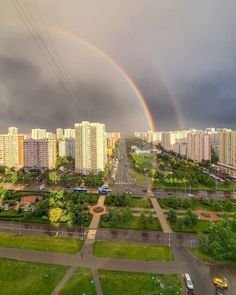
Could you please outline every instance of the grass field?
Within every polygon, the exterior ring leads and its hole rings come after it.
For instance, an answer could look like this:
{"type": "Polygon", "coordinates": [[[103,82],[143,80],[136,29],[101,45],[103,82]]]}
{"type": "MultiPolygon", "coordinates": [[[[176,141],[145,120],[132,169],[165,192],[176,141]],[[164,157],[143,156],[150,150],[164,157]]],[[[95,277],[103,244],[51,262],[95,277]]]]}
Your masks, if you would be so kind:
{"type": "Polygon", "coordinates": [[[119,295],[123,294],[132,295],[150,295],[161,294],[166,295],[177,294],[181,294],[181,283],[179,278],[175,275],[151,274],[143,273],[139,273],[125,272],[115,271],[99,270],[99,275],[104,295],[119,295]]]}
{"type": "Polygon", "coordinates": [[[133,168],[130,169],[131,175],[132,177],[135,182],[136,183],[141,186],[142,186],[146,187],[147,185],[147,183],[150,179],[150,177],[144,175],[138,172],[133,168]]]}
{"type": "Polygon", "coordinates": [[[0,258],[0,274],[1,272],[0,281],[0,294],[7,295],[11,295],[15,294],[20,295],[49,295],[53,290],[59,282],[65,273],[68,268],[64,266],[53,265],[36,263],[28,262],[24,262],[15,260],[7,259],[0,258]]]}
{"type": "Polygon", "coordinates": [[[203,232],[207,232],[211,223],[210,221],[199,220],[197,224],[195,225],[186,226],[186,225],[181,229],[177,228],[176,224],[171,224],[171,228],[176,232],[187,232],[192,233],[203,232]]]}
{"type": "Polygon", "coordinates": [[[236,262],[236,261],[231,261],[223,260],[225,261],[220,261],[204,253],[198,248],[189,248],[190,251],[201,260],[211,262],[209,263],[225,264],[235,264],[236,262]]]}
{"type": "Polygon", "coordinates": [[[83,242],[78,239],[62,238],[47,237],[39,236],[19,236],[14,234],[10,234],[0,233],[0,247],[11,248],[17,248],[35,250],[41,251],[56,252],[72,254],[79,252],[82,246],[83,242]]]}
{"type": "Polygon", "coordinates": [[[90,295],[96,295],[96,291],[92,275],[90,270],[86,268],[78,268],[66,284],[59,294],[62,295],[79,295],[83,294],[90,295]]]}
{"type": "Polygon", "coordinates": [[[125,259],[148,260],[154,260],[169,261],[173,260],[173,256],[170,248],[165,246],[149,245],[134,243],[122,243],[112,242],[100,241],[96,241],[93,246],[93,255],[99,257],[118,258],[125,259]]]}
{"type": "Polygon", "coordinates": [[[117,228],[126,229],[143,230],[158,231],[162,231],[162,229],[159,220],[156,218],[154,218],[154,222],[152,223],[148,223],[146,228],[145,229],[140,219],[140,217],[136,216],[132,216],[132,217],[129,221],[125,222],[118,222],[120,223],[116,225],[112,224],[109,220],[108,222],[101,219],[100,223],[100,227],[109,228],[117,228]]]}

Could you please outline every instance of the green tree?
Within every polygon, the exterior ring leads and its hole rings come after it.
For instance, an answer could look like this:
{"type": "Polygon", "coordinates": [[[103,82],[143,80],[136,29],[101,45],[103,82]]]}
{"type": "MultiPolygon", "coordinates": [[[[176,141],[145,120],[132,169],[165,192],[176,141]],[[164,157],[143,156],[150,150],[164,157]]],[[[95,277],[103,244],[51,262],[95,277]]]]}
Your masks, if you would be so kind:
{"type": "Polygon", "coordinates": [[[51,172],[49,172],[48,178],[49,176],[49,181],[50,181],[55,184],[57,184],[60,178],[57,174],[57,172],[53,171],[51,172]]]}
{"type": "Polygon", "coordinates": [[[132,212],[130,208],[128,207],[127,207],[123,209],[121,213],[121,217],[122,221],[126,222],[130,220],[132,217],[132,212]]]}
{"type": "Polygon", "coordinates": [[[201,235],[199,238],[199,245],[201,250],[205,253],[209,255],[218,260],[236,260],[236,243],[235,234],[232,230],[232,228],[230,222],[226,221],[221,221],[223,222],[218,222],[214,223],[210,226],[208,235],[201,235]],[[208,244],[209,246],[206,245],[208,244]]]}
{"type": "Polygon", "coordinates": [[[61,221],[61,220],[63,216],[63,212],[61,208],[52,208],[51,210],[50,208],[49,214],[49,218],[52,223],[56,223],[60,221],[61,221]]]}
{"type": "Polygon", "coordinates": [[[177,219],[177,216],[175,210],[171,209],[168,211],[167,220],[170,224],[176,223],[177,219]]]}
{"type": "Polygon", "coordinates": [[[48,216],[49,212],[49,204],[48,200],[43,200],[41,201],[40,201],[35,204],[34,213],[35,216],[40,217],[44,216],[48,216]]]}
{"type": "Polygon", "coordinates": [[[148,219],[145,213],[146,212],[142,212],[140,215],[140,220],[142,224],[144,229],[147,229],[148,225],[148,219]]]}
{"type": "Polygon", "coordinates": [[[153,224],[155,219],[154,220],[153,212],[150,212],[148,216],[148,222],[151,224],[153,224]]]}

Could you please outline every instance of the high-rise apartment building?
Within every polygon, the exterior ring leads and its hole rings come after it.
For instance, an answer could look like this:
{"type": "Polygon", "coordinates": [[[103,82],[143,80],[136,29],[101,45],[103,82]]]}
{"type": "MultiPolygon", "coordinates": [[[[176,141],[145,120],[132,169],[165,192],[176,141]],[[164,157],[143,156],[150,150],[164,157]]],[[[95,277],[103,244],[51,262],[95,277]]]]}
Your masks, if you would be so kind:
{"type": "Polygon", "coordinates": [[[75,167],[76,171],[86,174],[91,172],[93,173],[97,173],[101,171],[104,171],[107,160],[107,153],[106,148],[107,150],[106,140],[105,125],[100,123],[95,123],[84,121],[81,123],[75,124],[75,167]]]}
{"type": "Polygon", "coordinates": [[[39,140],[31,139],[26,139],[28,140],[24,140],[24,167],[27,168],[40,168],[38,169],[45,168],[49,168],[49,161],[48,156],[49,152],[48,151],[48,140],[46,139],[37,139],[39,140]]]}
{"type": "Polygon", "coordinates": [[[64,129],[64,136],[65,140],[67,138],[75,138],[75,129],[74,129],[66,128],[68,129],[64,129]]]}
{"type": "Polygon", "coordinates": [[[236,131],[228,131],[226,130],[220,133],[219,148],[219,162],[218,169],[222,172],[231,175],[231,176],[236,178],[236,131]]]}
{"type": "Polygon", "coordinates": [[[75,158],[75,139],[71,138],[69,139],[59,140],[58,143],[58,153],[59,157],[69,156],[73,158],[75,158]]]}
{"type": "Polygon", "coordinates": [[[113,149],[114,149],[117,143],[120,139],[121,135],[119,132],[107,132],[106,136],[107,138],[107,147],[113,149]]]}
{"type": "Polygon", "coordinates": [[[10,167],[14,167],[17,169],[21,168],[23,165],[23,140],[24,136],[22,135],[18,135],[18,128],[14,127],[10,127],[8,130],[8,134],[4,134],[0,135],[0,165],[10,167]]]}
{"type": "Polygon", "coordinates": [[[167,151],[169,151],[173,150],[174,144],[176,144],[177,140],[180,139],[187,138],[189,131],[169,131],[165,132],[162,132],[161,137],[161,144],[163,148],[167,151]]]}
{"type": "Polygon", "coordinates": [[[46,129],[32,129],[31,138],[36,140],[41,139],[45,139],[46,137],[46,129]]]}
{"type": "Polygon", "coordinates": [[[64,133],[62,128],[57,128],[56,131],[56,139],[58,140],[62,140],[64,137],[64,133]]]}
{"type": "Polygon", "coordinates": [[[211,161],[211,139],[210,135],[205,132],[198,131],[196,132],[192,132],[187,135],[187,158],[194,160],[192,161],[201,162],[202,160],[206,160],[211,161]]]}

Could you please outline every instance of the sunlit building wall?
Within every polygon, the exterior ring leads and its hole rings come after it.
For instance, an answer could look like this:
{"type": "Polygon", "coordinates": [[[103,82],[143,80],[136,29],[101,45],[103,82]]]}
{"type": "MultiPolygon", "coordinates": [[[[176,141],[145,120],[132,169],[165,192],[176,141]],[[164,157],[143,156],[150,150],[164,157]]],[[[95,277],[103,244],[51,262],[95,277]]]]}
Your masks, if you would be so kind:
{"type": "Polygon", "coordinates": [[[106,138],[105,125],[100,123],[92,123],[87,121],[83,121],[82,123],[75,124],[75,167],[76,171],[86,174],[91,172],[96,173],[101,172],[99,171],[104,171],[107,160],[107,149],[106,138]]]}

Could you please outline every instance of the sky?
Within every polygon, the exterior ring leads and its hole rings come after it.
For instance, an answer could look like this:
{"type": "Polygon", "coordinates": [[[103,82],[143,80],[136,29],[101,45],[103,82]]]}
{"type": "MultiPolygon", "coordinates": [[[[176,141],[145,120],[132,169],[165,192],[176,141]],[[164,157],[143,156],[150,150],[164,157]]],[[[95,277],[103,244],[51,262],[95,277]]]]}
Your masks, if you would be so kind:
{"type": "Polygon", "coordinates": [[[46,128],[52,131],[57,127],[70,128],[77,122],[84,120],[98,121],[106,124],[106,129],[127,132],[150,129],[146,113],[141,102],[127,78],[120,70],[124,70],[135,83],[145,100],[151,114],[157,130],[169,130],[212,127],[236,128],[235,112],[236,108],[236,0],[181,0],[177,1],[167,0],[69,0],[0,0],[1,7],[0,14],[0,132],[5,132],[8,126],[15,125],[25,132],[33,128],[46,128]]]}

